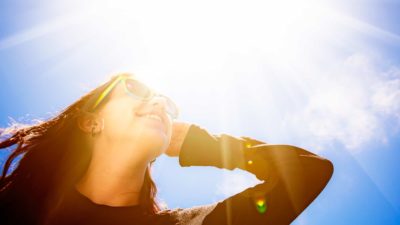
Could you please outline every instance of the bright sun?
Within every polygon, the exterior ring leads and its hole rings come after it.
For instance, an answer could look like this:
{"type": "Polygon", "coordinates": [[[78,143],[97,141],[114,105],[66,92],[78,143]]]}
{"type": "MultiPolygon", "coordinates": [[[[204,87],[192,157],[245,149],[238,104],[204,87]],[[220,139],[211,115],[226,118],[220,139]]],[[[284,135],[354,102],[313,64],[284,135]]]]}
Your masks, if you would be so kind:
{"type": "MultiPolygon", "coordinates": [[[[316,54],[325,50],[314,46],[328,39],[332,39],[337,29],[334,20],[339,16],[332,11],[332,4],[327,1],[317,1],[313,0],[295,1],[284,0],[278,1],[203,1],[199,2],[183,1],[135,1],[121,0],[117,1],[104,0],[74,3],[66,0],[65,5],[69,10],[64,19],[59,23],[67,21],[74,26],[69,35],[62,38],[62,42],[84,39],[91,41],[85,48],[101,49],[102,53],[90,50],[95,54],[117,54],[114,61],[109,61],[105,63],[124,65],[134,71],[155,76],[167,73],[169,77],[181,75],[168,71],[172,68],[179,66],[180,71],[190,71],[201,62],[205,63],[201,70],[214,71],[228,63],[232,56],[238,55],[254,57],[261,57],[270,63],[278,66],[307,59],[310,54],[316,54]],[[151,67],[151,63],[161,68],[157,71],[148,71],[134,63],[151,67]]],[[[215,77],[211,72],[210,76],[213,80],[215,77]]]]}

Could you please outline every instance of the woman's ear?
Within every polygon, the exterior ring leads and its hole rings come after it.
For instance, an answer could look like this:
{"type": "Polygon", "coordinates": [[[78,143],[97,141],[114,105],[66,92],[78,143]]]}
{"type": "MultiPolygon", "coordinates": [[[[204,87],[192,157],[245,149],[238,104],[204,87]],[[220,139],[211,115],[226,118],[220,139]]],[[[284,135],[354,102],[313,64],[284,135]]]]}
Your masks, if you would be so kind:
{"type": "Polygon", "coordinates": [[[94,113],[84,112],[86,113],[82,113],[82,115],[78,117],[77,121],[78,125],[79,128],[86,133],[97,133],[101,132],[104,128],[104,119],[102,118],[98,115],[94,113]]]}

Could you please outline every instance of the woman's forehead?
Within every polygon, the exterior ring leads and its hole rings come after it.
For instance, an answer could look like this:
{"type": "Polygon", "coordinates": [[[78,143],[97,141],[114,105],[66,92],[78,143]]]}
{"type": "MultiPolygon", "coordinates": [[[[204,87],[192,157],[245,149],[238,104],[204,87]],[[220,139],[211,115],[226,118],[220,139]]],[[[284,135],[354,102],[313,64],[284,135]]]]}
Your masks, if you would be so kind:
{"type": "Polygon", "coordinates": [[[123,79],[128,78],[138,80],[140,79],[134,74],[132,73],[121,73],[115,76],[117,76],[117,79],[121,79],[121,78],[123,79]]]}

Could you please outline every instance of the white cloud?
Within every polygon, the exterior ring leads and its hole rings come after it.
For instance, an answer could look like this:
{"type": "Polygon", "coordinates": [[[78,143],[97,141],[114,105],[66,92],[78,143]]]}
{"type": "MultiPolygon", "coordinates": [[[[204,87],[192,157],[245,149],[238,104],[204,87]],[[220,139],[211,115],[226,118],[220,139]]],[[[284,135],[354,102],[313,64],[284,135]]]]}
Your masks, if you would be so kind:
{"type": "Polygon", "coordinates": [[[358,152],[368,143],[375,141],[385,143],[393,131],[399,127],[400,115],[400,71],[398,67],[391,65],[386,65],[377,57],[365,54],[356,53],[338,63],[335,68],[324,71],[322,67],[316,70],[307,82],[310,89],[307,91],[306,104],[296,112],[287,115],[284,122],[286,129],[291,129],[292,126],[301,127],[302,136],[318,151],[335,142],[340,142],[349,150],[358,152]]]}
{"type": "Polygon", "coordinates": [[[396,67],[390,69],[387,73],[391,78],[379,83],[374,86],[374,93],[371,98],[372,102],[373,109],[378,112],[383,113],[387,115],[395,115],[399,120],[400,116],[400,69],[396,67]]]}

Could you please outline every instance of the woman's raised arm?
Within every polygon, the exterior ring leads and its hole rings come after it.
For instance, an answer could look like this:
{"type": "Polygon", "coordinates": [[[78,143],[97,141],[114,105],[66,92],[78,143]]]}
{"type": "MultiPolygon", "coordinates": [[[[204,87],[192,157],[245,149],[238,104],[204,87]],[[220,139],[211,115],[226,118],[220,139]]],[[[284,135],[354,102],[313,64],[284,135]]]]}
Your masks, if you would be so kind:
{"type": "Polygon", "coordinates": [[[327,184],[333,174],[333,164],[328,160],[301,148],[289,145],[279,145],[269,144],[247,137],[238,138],[225,134],[213,135],[196,125],[191,125],[183,143],[179,155],[179,162],[182,167],[195,166],[213,166],[231,170],[238,168],[248,171],[264,182],[241,192],[217,203],[215,207],[205,217],[202,224],[207,225],[217,225],[272,224],[289,224],[317,197],[327,184]]]}

